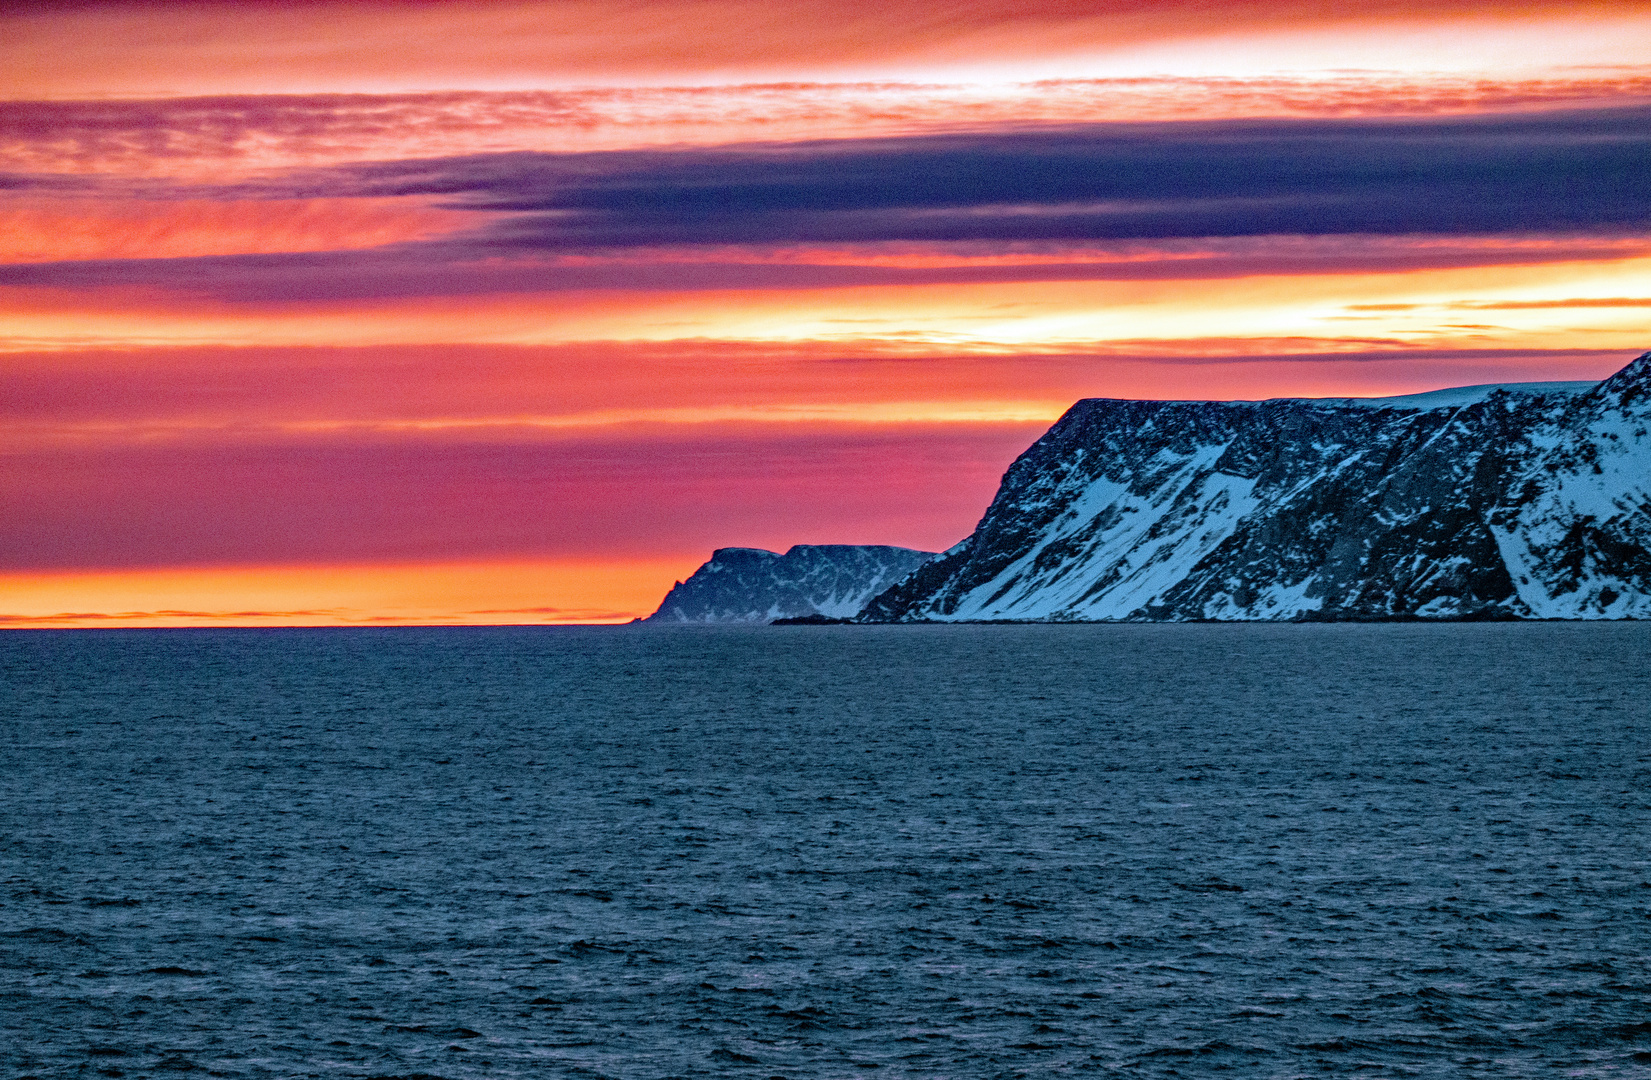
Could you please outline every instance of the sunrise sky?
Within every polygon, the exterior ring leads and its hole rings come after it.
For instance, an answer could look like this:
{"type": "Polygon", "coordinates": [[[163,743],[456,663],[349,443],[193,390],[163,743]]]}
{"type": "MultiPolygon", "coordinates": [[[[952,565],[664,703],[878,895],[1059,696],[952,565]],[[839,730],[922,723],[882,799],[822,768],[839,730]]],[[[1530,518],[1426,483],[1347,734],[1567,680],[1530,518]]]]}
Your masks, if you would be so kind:
{"type": "Polygon", "coordinates": [[[621,622],[646,613],[716,547],[882,542],[938,550],[969,533],[1009,462],[1077,398],[1385,395],[1473,383],[1602,378],[1651,345],[1651,4],[1270,3],[765,0],[0,4],[0,626],[621,622]]]}

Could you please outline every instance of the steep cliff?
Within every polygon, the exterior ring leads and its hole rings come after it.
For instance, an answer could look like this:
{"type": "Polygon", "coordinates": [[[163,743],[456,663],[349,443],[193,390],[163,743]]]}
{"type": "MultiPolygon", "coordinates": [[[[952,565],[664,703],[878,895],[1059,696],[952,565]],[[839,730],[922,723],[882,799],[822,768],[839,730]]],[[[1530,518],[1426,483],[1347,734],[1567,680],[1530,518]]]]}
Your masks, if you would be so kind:
{"type": "Polygon", "coordinates": [[[1473,387],[1393,399],[1307,399],[1242,402],[1080,401],[1013,464],[974,534],[869,603],[860,621],[1484,618],[1651,618],[1651,352],[1604,382],[1473,387]]]}

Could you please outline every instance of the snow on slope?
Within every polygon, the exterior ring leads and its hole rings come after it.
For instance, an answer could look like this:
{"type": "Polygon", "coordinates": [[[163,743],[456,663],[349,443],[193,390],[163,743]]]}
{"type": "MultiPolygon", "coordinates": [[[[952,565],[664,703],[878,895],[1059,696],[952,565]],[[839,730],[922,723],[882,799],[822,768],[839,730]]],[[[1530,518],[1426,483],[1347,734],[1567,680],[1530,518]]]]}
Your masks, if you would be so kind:
{"type": "Polygon", "coordinates": [[[868,604],[862,621],[1376,618],[1651,617],[1651,447],[1651,353],[1603,384],[1562,383],[1479,386],[1388,399],[1311,399],[1252,402],[1149,402],[1096,399],[1079,402],[1011,467],[974,534],[868,604]]]}
{"type": "Polygon", "coordinates": [[[677,582],[648,621],[670,623],[767,623],[777,618],[819,615],[843,619],[857,614],[869,600],[933,557],[931,553],[896,547],[869,545],[795,545],[783,554],[755,548],[721,548],[685,582],[677,582]]]}
{"type": "Polygon", "coordinates": [[[1651,375],[1639,381],[1624,373],[1602,384],[1594,398],[1604,407],[1571,417],[1570,438],[1555,439],[1527,472],[1520,500],[1498,519],[1493,531],[1522,601],[1536,617],[1571,618],[1583,612],[1610,618],[1651,618],[1651,556],[1647,552],[1651,523],[1651,375]]]}
{"type": "Polygon", "coordinates": [[[1237,520],[1255,505],[1249,496],[1255,480],[1221,474],[1211,467],[1226,449],[1218,444],[1184,455],[1162,450],[1151,464],[1162,470],[1162,482],[1153,490],[1138,495],[1118,481],[1098,480],[1081,493],[1028,551],[964,597],[959,606],[974,618],[1046,618],[1062,614],[1099,619],[1120,618],[1156,597],[1175,581],[1179,566],[1199,560],[1230,534],[1237,520]],[[1086,558],[1072,561],[1057,554],[1076,546],[1083,546],[1086,558]],[[1097,531],[1094,523],[1104,515],[1111,526],[1097,531]],[[1096,581],[1109,583],[1097,591],[1096,581]]]}

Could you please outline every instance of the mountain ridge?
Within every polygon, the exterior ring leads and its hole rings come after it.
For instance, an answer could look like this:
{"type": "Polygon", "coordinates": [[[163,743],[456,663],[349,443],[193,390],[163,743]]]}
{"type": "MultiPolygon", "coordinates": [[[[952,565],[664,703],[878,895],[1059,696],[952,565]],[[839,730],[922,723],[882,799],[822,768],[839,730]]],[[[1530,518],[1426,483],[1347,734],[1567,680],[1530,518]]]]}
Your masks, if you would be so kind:
{"type": "Polygon", "coordinates": [[[678,581],[662,600],[658,609],[641,622],[691,624],[738,623],[767,623],[775,619],[815,617],[845,619],[859,613],[868,601],[935,554],[886,545],[796,545],[781,553],[758,548],[721,547],[685,581],[678,581]]]}
{"type": "Polygon", "coordinates": [[[1277,399],[1255,402],[1176,402],[1088,399],[1077,402],[1013,464],[974,533],[870,601],[855,621],[1183,621],[1588,618],[1651,617],[1651,438],[1651,352],[1600,383],[1494,384],[1385,399],[1277,399]]]}

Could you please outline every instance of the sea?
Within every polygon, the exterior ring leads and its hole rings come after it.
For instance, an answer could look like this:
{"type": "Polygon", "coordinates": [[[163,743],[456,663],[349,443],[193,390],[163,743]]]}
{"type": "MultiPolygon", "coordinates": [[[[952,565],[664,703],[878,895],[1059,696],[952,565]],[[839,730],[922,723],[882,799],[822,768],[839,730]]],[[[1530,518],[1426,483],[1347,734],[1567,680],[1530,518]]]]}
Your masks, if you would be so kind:
{"type": "Polygon", "coordinates": [[[956,625],[703,628],[590,627],[24,631],[0,632],[0,1080],[34,1077],[786,1077],[1651,1077],[1651,624],[1376,624],[1372,625],[956,625]]]}

